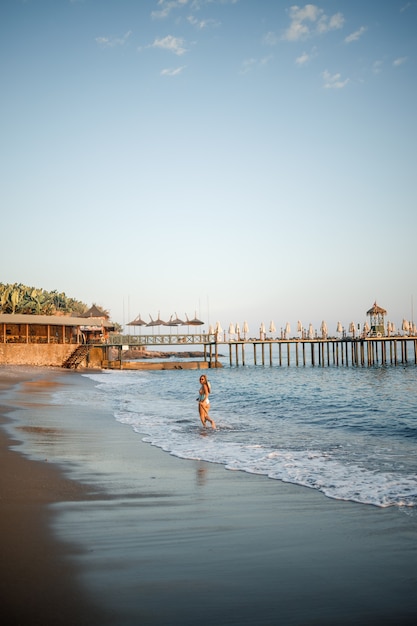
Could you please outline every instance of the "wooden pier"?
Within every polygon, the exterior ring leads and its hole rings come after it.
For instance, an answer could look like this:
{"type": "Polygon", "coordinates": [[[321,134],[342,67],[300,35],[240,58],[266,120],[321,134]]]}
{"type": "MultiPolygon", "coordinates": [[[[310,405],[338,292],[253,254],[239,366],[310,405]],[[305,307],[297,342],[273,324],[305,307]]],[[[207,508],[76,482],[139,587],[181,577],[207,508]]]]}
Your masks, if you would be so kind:
{"type": "Polygon", "coordinates": [[[373,337],[353,339],[301,339],[253,340],[209,343],[204,345],[205,357],[210,362],[217,362],[219,346],[228,346],[230,366],[246,365],[248,349],[253,352],[253,365],[281,366],[285,365],[306,366],[357,366],[362,367],[378,365],[403,365],[409,363],[417,364],[417,337],[373,337]]]}
{"type": "Polygon", "coordinates": [[[314,338],[268,339],[252,339],[224,341],[218,341],[215,334],[196,333],[191,334],[142,335],[118,336],[117,341],[111,341],[112,346],[122,350],[122,344],[130,348],[156,346],[160,348],[164,346],[179,346],[202,345],[204,350],[204,362],[208,362],[208,367],[215,367],[219,362],[219,351],[228,353],[230,366],[243,366],[250,360],[254,365],[285,366],[348,366],[367,367],[375,365],[394,365],[417,364],[417,337],[404,335],[375,337],[314,338]]]}

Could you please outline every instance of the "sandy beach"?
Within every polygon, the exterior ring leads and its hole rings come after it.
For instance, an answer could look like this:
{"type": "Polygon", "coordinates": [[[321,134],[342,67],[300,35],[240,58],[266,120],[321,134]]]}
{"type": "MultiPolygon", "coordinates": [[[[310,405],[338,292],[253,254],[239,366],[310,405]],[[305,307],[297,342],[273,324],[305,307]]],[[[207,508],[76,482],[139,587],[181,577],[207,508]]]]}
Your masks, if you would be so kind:
{"type": "MultiPolygon", "coordinates": [[[[54,502],[88,499],[90,495],[86,487],[64,477],[59,468],[50,464],[30,460],[9,448],[20,443],[8,437],[3,426],[9,421],[4,415],[10,411],[11,406],[0,405],[0,454],[1,461],[0,484],[0,523],[1,569],[0,584],[1,614],[6,623],[13,625],[34,624],[38,625],[97,624],[104,623],[105,616],[88,598],[86,593],[77,582],[76,570],[66,557],[78,548],[56,540],[50,531],[51,513],[48,506],[54,502]]],[[[2,397],[17,383],[37,377],[44,380],[48,373],[31,371],[27,368],[15,368],[11,371],[0,370],[0,390],[2,397]]]]}
{"type": "Polygon", "coordinates": [[[16,367],[11,373],[5,367],[0,372],[2,403],[0,498],[1,564],[1,611],[8,624],[172,625],[212,625],[415,624],[417,619],[417,515],[393,508],[385,509],[328,499],[316,491],[240,472],[230,472],[217,465],[175,458],[145,443],[129,427],[116,422],[110,412],[101,406],[92,414],[82,414],[82,407],[50,405],[49,396],[55,384],[69,384],[90,394],[94,385],[79,374],[16,367]],[[100,420],[100,437],[92,443],[81,467],[30,459],[22,455],[16,442],[22,440],[21,452],[39,454],[45,439],[61,453],[74,448],[100,420]],[[45,414],[50,422],[67,425],[47,429],[45,414]]]}

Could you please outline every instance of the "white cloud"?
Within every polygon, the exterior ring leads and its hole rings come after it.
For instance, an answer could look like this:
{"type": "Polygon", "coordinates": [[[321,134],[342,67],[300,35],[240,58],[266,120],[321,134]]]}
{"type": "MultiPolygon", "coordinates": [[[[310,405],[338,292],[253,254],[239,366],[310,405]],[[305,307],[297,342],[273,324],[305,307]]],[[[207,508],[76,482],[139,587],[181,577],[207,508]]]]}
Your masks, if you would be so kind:
{"type": "Polygon", "coordinates": [[[252,58],[250,59],[244,60],[241,67],[240,74],[245,74],[249,72],[256,64],[257,63],[256,59],[252,58]]]}
{"type": "Polygon", "coordinates": [[[327,16],[322,9],[315,5],[308,4],[301,8],[295,5],[289,8],[289,14],[291,22],[289,27],[285,32],[283,38],[288,41],[295,41],[316,35],[322,35],[332,30],[343,28],[344,22],[344,17],[342,13],[338,12],[331,16],[327,16]]]}
{"type": "Polygon", "coordinates": [[[395,67],[398,67],[403,64],[408,60],[408,57],[401,57],[394,60],[392,65],[395,67]]]}
{"type": "Polygon", "coordinates": [[[162,70],[160,74],[163,76],[176,76],[183,72],[186,66],[179,66],[181,67],[173,68],[167,68],[162,70]]]}
{"type": "Polygon", "coordinates": [[[239,73],[243,75],[258,67],[264,67],[273,59],[273,55],[268,56],[260,58],[262,59],[251,58],[244,61],[243,62],[239,73]]]}
{"type": "Polygon", "coordinates": [[[296,58],[295,63],[300,66],[306,65],[308,63],[314,58],[317,56],[317,48],[313,47],[309,53],[307,52],[303,52],[300,56],[296,58]]]}
{"type": "Polygon", "coordinates": [[[367,30],[367,28],[363,26],[360,27],[360,28],[349,35],[344,39],[345,43],[350,43],[358,40],[367,30]]]}
{"type": "Polygon", "coordinates": [[[190,15],[187,19],[188,22],[200,30],[211,27],[216,27],[220,25],[220,21],[213,19],[198,20],[195,16],[190,15]]]}
{"type": "Polygon", "coordinates": [[[345,87],[349,81],[349,79],[341,80],[341,75],[342,74],[338,73],[331,75],[326,69],[322,75],[324,82],[323,87],[327,89],[341,89],[345,87]]]}
{"type": "Polygon", "coordinates": [[[184,45],[185,41],[181,38],[177,38],[171,35],[169,35],[164,38],[160,39],[157,38],[150,47],[158,48],[170,51],[179,56],[183,55],[187,51],[184,45]]]}
{"type": "Polygon", "coordinates": [[[103,47],[110,47],[123,46],[126,42],[132,33],[132,31],[128,31],[121,37],[113,37],[115,36],[107,37],[96,37],[95,39],[96,43],[103,47]]]}
{"type": "Polygon", "coordinates": [[[266,45],[271,46],[275,46],[278,42],[278,37],[275,32],[270,31],[264,35],[262,39],[263,44],[266,45]]]}
{"type": "Polygon", "coordinates": [[[304,65],[310,61],[310,56],[308,53],[304,52],[303,54],[296,58],[295,63],[298,65],[304,65]]]}
{"type": "Polygon", "coordinates": [[[164,19],[169,17],[172,11],[190,6],[194,10],[199,10],[203,5],[215,3],[222,4],[236,4],[239,0],[158,0],[157,4],[158,8],[157,10],[151,12],[151,17],[154,19],[164,19]]]}
{"type": "Polygon", "coordinates": [[[189,0],[158,0],[157,6],[158,4],[159,9],[151,12],[151,17],[154,19],[163,19],[169,17],[171,11],[178,8],[182,8],[187,5],[189,0]]]}

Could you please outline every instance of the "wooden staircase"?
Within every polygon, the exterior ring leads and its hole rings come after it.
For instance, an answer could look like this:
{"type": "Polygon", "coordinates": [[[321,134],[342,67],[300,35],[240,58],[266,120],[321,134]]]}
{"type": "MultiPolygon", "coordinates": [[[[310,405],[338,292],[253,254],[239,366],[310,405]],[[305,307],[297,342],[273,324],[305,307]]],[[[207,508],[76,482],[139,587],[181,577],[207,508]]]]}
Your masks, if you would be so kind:
{"type": "Polygon", "coordinates": [[[86,357],[89,351],[89,345],[82,344],[77,346],[73,352],[69,355],[63,363],[61,367],[71,369],[76,369],[86,357]]]}

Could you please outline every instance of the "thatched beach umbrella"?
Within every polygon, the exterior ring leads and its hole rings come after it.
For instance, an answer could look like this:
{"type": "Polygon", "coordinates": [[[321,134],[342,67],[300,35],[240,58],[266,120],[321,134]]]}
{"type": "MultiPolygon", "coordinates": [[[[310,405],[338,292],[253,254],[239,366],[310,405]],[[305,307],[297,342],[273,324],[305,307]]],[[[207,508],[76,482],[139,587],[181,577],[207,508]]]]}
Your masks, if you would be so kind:
{"type": "Polygon", "coordinates": [[[312,323],[311,324],[310,322],[309,327],[308,335],[310,339],[314,339],[314,329],[312,323]]]}
{"type": "Polygon", "coordinates": [[[289,336],[291,332],[291,328],[289,322],[287,322],[285,328],[285,338],[289,338],[289,336]]]}
{"type": "Polygon", "coordinates": [[[246,335],[249,333],[249,329],[247,321],[244,321],[243,325],[243,329],[244,339],[246,339],[246,335]]]}
{"type": "Polygon", "coordinates": [[[201,320],[197,318],[196,313],[194,318],[190,320],[187,315],[188,314],[185,314],[186,318],[186,321],[183,322],[183,325],[187,325],[188,327],[188,333],[189,331],[189,326],[199,326],[204,324],[205,323],[201,320]]]}
{"type": "Polygon", "coordinates": [[[127,324],[127,326],[139,326],[137,327],[145,326],[148,324],[142,319],[140,313],[136,318],[127,324]]]}
{"type": "Polygon", "coordinates": [[[190,320],[186,313],[186,321],[182,323],[188,325],[186,326],[191,325],[196,326],[205,324],[203,323],[205,322],[197,318],[196,313],[194,318],[190,320]]]}
{"type": "Polygon", "coordinates": [[[148,327],[153,327],[158,326],[158,332],[160,326],[163,325],[165,326],[167,324],[161,319],[160,318],[160,314],[158,311],[158,317],[155,321],[149,313],[149,316],[151,320],[150,322],[145,325],[148,327]]]}
{"type": "Polygon", "coordinates": [[[171,332],[172,327],[177,327],[177,334],[178,332],[178,326],[184,323],[176,317],[177,318],[173,318],[173,315],[171,315],[169,320],[165,323],[166,326],[170,327],[170,334],[172,331],[171,332]]]}
{"type": "Polygon", "coordinates": [[[185,324],[185,322],[179,318],[178,317],[176,311],[175,313],[175,318],[171,320],[171,325],[180,326],[185,324]]]}
{"type": "Polygon", "coordinates": [[[328,333],[328,329],[327,324],[323,319],[321,326],[321,330],[322,338],[327,338],[328,333]]]}

